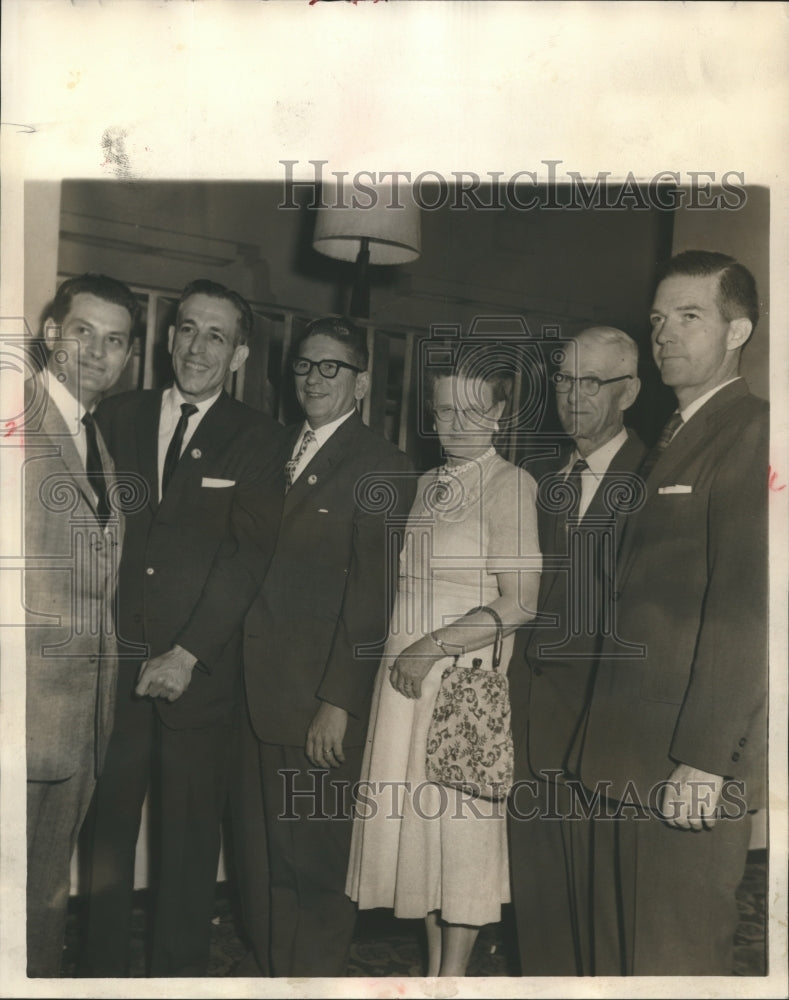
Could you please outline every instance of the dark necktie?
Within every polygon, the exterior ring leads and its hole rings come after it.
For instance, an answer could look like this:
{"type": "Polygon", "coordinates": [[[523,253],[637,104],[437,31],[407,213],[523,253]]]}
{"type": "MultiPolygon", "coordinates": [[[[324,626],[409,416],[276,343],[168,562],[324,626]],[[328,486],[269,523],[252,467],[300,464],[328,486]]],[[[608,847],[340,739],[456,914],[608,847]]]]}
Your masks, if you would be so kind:
{"type": "Polygon", "coordinates": [[[673,438],[675,434],[684,422],[679,412],[675,412],[669,419],[656,443],[647,455],[640,469],[640,475],[643,480],[647,479],[654,466],[673,438]]]}
{"type": "Polygon", "coordinates": [[[196,412],[198,408],[193,404],[184,402],[181,406],[181,415],[170,442],[165,458],[162,477],[162,499],[166,493],[170,481],[180,458],[185,433],[190,416],[196,412]]]}
{"type": "Polygon", "coordinates": [[[82,422],[85,428],[87,447],[86,470],[91,487],[97,498],[97,513],[100,524],[104,527],[110,515],[110,511],[107,498],[107,486],[105,472],[98,445],[96,428],[94,419],[91,413],[87,412],[82,416],[82,422]]]}
{"type": "Polygon", "coordinates": [[[287,462],[285,467],[286,479],[287,480],[286,491],[289,490],[295,480],[295,474],[299,464],[307,449],[316,439],[314,432],[308,428],[303,437],[296,455],[287,462]]]}
{"type": "Polygon", "coordinates": [[[573,493],[574,498],[567,514],[568,519],[577,517],[581,501],[582,477],[582,472],[588,469],[588,465],[585,459],[579,457],[571,468],[570,472],[565,481],[573,493]]]}

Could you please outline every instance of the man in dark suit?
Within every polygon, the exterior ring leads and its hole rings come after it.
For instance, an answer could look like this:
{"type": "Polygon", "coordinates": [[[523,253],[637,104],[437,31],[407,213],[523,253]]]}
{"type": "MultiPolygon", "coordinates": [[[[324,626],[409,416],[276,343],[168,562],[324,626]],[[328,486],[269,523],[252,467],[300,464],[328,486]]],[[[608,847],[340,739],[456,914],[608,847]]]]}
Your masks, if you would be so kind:
{"type": "Polygon", "coordinates": [[[48,367],[25,385],[25,548],[27,804],[27,937],[29,977],[56,976],[60,973],[70,881],[70,861],[103,761],[112,724],[117,676],[117,654],[113,610],[123,519],[112,506],[116,488],[113,463],[91,414],[97,401],[118,379],[130,355],[131,332],[140,310],[128,287],[104,275],[88,274],[61,283],[43,328],[48,367]]]}
{"type": "Polygon", "coordinates": [[[415,486],[407,457],[364,425],[355,408],[369,388],[366,336],[346,320],[316,319],[295,347],[292,363],[296,392],[307,420],[291,430],[287,473],[289,484],[276,551],[262,589],[246,617],[244,645],[245,680],[251,731],[246,734],[247,766],[259,793],[245,799],[238,817],[239,837],[238,857],[245,921],[259,967],[266,969],[269,943],[268,887],[260,859],[261,844],[269,844],[271,899],[270,928],[271,969],[274,976],[344,976],[357,909],[344,892],[352,823],[350,789],[359,778],[372,686],[381,650],[363,649],[383,642],[389,623],[399,552],[389,539],[387,522],[408,516],[415,486]]]}
{"type": "Polygon", "coordinates": [[[573,445],[539,479],[538,521],[544,562],[538,601],[539,616],[533,627],[521,630],[509,674],[516,759],[516,781],[529,782],[514,790],[509,817],[511,872],[522,971],[523,975],[561,975],[592,974],[587,910],[588,880],[593,869],[591,824],[576,807],[572,782],[576,765],[572,751],[587,704],[603,609],[605,559],[613,551],[627,504],[617,504],[617,498],[632,497],[639,485],[634,474],[646,451],[636,435],[624,427],[624,412],[634,403],[640,389],[637,345],[626,333],[611,327],[592,327],[579,334],[565,352],[554,382],[559,418],[573,445]]]}
{"type": "Polygon", "coordinates": [[[128,518],[119,576],[120,637],[131,649],[121,664],[116,722],[105,769],[94,799],[89,919],[85,963],[86,975],[128,976],[134,861],[142,805],[154,771],[157,819],[154,840],[157,888],[151,975],[202,975],[206,971],[222,819],[237,722],[236,713],[241,681],[240,627],[244,613],[260,585],[273,549],[281,508],[281,427],[268,417],[230,398],[222,389],[227,375],[245,363],[253,319],[248,305],[236,292],[204,279],[185,287],[168,337],[176,383],[164,390],[127,393],[105,400],[97,416],[118,469],[137,473],[147,484],[148,499],[128,518]]]}
{"type": "Polygon", "coordinates": [[[641,471],[648,492],[644,505],[628,520],[619,554],[615,587],[617,633],[604,638],[582,749],[581,776],[587,788],[605,787],[610,801],[619,804],[616,858],[624,972],[635,975],[731,975],[733,938],[738,918],[735,894],[745,866],[751,826],[747,811],[764,803],[766,673],[768,405],[752,395],[738,374],[740,355],[758,319],[758,299],[753,275],[731,257],[705,251],[687,251],[671,259],[660,274],[651,314],[653,354],[664,382],[675,390],[678,409],[641,471]],[[621,653],[622,642],[632,643],[630,656],[621,653]]]}

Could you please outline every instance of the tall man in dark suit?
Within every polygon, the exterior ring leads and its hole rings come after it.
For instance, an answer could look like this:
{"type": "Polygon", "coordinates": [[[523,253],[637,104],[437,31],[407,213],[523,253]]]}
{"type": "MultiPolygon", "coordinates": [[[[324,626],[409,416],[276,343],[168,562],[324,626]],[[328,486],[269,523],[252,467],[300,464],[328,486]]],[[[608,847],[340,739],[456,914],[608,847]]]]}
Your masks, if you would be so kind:
{"type": "Polygon", "coordinates": [[[116,721],[105,770],[94,801],[90,902],[85,972],[93,975],[128,976],[134,861],[142,806],[154,769],[157,821],[154,841],[158,880],[151,969],[153,975],[202,975],[206,971],[222,819],[236,728],[236,712],[241,680],[240,626],[245,612],[260,585],[273,549],[281,508],[281,427],[268,417],[230,398],[222,389],[227,375],[245,363],[253,320],[248,304],[234,291],[202,279],[184,288],[168,338],[176,383],[164,390],[129,393],[105,400],[97,416],[118,469],[136,472],[147,483],[148,498],[128,520],[119,576],[120,638],[135,647],[121,664],[116,721]]]}
{"type": "Polygon", "coordinates": [[[572,782],[577,764],[572,751],[587,706],[605,599],[604,561],[607,553],[612,557],[626,507],[615,501],[637,491],[635,472],[646,452],[636,434],[624,427],[624,415],[639,393],[637,344],[624,332],[611,327],[592,327],[579,334],[565,352],[554,382],[559,418],[573,445],[539,479],[538,521],[544,562],[538,601],[539,618],[533,627],[521,630],[509,674],[516,756],[516,780],[532,783],[516,789],[511,803],[509,833],[512,880],[522,974],[563,976],[592,973],[588,911],[588,882],[594,866],[592,829],[575,802],[572,782]]]}
{"type": "Polygon", "coordinates": [[[245,621],[244,666],[251,733],[247,733],[248,771],[254,775],[257,797],[247,797],[239,822],[239,870],[246,923],[259,967],[266,968],[269,943],[266,881],[259,854],[268,837],[271,893],[271,969],[274,976],[344,976],[357,908],[344,893],[352,824],[350,788],[359,776],[372,687],[378,660],[362,647],[383,642],[388,626],[399,555],[387,537],[387,520],[408,515],[415,485],[406,456],[366,427],[355,409],[369,388],[366,336],[348,321],[326,318],[312,322],[295,348],[292,364],[297,394],[306,422],[291,429],[287,472],[289,483],[276,551],[263,586],[245,621]]]}
{"type": "Polygon", "coordinates": [[[764,803],[766,672],[768,405],[752,395],[738,374],[740,355],[759,317],[754,277],[730,256],[703,251],[687,251],[671,259],[661,273],[651,312],[653,354],[663,379],[676,393],[678,409],[642,469],[648,495],[643,507],[628,520],[620,550],[615,585],[617,633],[604,638],[581,756],[581,776],[587,788],[604,787],[613,802],[640,802],[644,808],[622,807],[617,825],[617,866],[624,972],[635,975],[723,975],[732,973],[732,945],[738,919],[735,892],[744,871],[751,826],[747,811],[764,803]],[[636,645],[628,657],[619,653],[622,641],[636,645]]]}
{"type": "Polygon", "coordinates": [[[123,519],[112,506],[116,485],[112,461],[91,414],[98,400],[118,379],[130,355],[131,332],[139,310],[132,292],[122,283],[103,275],[87,274],[61,283],[44,325],[44,342],[48,357],[46,370],[25,384],[25,542],[27,807],[27,936],[29,977],[60,975],[70,880],[70,859],[103,762],[112,724],[117,676],[114,601],[123,519]]]}

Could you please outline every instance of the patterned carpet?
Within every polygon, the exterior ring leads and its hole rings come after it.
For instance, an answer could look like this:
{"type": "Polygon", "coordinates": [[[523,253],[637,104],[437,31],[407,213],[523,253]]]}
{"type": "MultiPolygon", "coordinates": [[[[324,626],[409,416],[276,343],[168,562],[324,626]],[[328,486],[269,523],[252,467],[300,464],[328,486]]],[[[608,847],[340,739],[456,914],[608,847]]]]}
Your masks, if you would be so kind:
{"type": "MultiPolygon", "coordinates": [[[[364,911],[359,917],[348,973],[352,977],[402,977],[423,976],[425,964],[422,921],[395,920],[388,910],[364,911]]],[[[766,969],[766,862],[764,850],[750,853],[743,881],[738,892],[740,922],[735,941],[735,976],[764,976],[766,969]]],[[[505,907],[502,922],[482,928],[468,970],[468,976],[519,976],[511,907],[505,907]]],[[[229,976],[247,951],[239,937],[232,898],[223,885],[218,892],[212,937],[209,976],[229,976]]],[[[134,913],[132,975],[141,978],[145,973],[144,944],[148,919],[146,893],[138,893],[134,913]]],[[[75,975],[81,921],[79,903],[75,900],[69,916],[63,969],[65,977],[75,975]]]]}

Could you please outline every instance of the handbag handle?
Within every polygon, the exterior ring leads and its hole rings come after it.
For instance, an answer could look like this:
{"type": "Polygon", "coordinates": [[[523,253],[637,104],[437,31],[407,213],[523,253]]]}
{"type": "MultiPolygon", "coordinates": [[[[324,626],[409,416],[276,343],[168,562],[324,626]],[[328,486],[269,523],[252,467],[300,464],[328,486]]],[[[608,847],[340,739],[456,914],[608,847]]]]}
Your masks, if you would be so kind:
{"type": "Polygon", "coordinates": [[[467,612],[467,616],[479,612],[486,612],[493,618],[496,624],[496,636],[494,643],[492,666],[495,671],[500,664],[503,645],[503,623],[501,617],[495,609],[487,605],[476,607],[467,612]]]}

